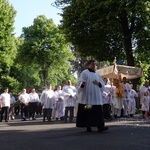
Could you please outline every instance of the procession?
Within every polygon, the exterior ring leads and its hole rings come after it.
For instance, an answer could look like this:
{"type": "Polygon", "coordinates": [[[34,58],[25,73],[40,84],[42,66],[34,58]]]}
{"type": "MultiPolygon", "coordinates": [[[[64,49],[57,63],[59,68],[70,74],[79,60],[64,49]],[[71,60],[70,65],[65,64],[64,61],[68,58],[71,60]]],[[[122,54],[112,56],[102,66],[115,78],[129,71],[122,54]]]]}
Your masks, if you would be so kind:
{"type": "Polygon", "coordinates": [[[62,121],[62,123],[76,123],[76,127],[85,127],[87,132],[92,132],[92,127],[98,127],[98,133],[109,129],[105,125],[105,121],[112,121],[121,118],[133,118],[137,114],[137,110],[141,110],[139,112],[144,120],[148,120],[150,115],[149,111],[150,103],[150,90],[149,81],[145,81],[144,85],[138,90],[140,91],[135,91],[132,84],[129,84],[126,77],[124,77],[120,80],[119,78],[113,79],[113,82],[110,82],[110,79],[106,77],[102,78],[96,70],[96,60],[89,60],[87,63],[87,69],[83,70],[80,76],[76,85],[72,85],[71,80],[67,80],[64,86],[59,85],[52,89],[52,86],[49,82],[43,90],[41,94],[37,93],[35,88],[30,88],[30,91],[27,92],[27,88],[23,88],[21,93],[15,98],[12,93],[9,93],[9,87],[4,88],[4,92],[0,96],[0,101],[1,107],[0,112],[1,116],[0,121],[11,122],[16,119],[20,118],[21,121],[32,121],[36,120],[36,117],[40,115],[43,119],[41,120],[44,122],[54,122],[58,120],[62,121]]]}

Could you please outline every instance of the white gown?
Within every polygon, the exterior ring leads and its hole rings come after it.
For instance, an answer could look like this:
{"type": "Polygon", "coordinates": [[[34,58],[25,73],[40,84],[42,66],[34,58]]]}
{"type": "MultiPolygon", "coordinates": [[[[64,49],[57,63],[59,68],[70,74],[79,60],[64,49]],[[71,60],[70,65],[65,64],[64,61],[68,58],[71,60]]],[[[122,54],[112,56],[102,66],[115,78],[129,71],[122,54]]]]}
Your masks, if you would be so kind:
{"type": "Polygon", "coordinates": [[[87,69],[85,70],[81,73],[77,86],[78,90],[78,103],[82,104],[95,105],[103,105],[102,98],[102,88],[101,89],[98,85],[94,85],[92,82],[95,80],[96,80],[101,83],[102,87],[103,87],[104,87],[104,83],[98,72],[91,72],[87,69]],[[80,88],[80,87],[83,81],[84,83],[85,81],[85,86],[84,88],[80,88]]]}

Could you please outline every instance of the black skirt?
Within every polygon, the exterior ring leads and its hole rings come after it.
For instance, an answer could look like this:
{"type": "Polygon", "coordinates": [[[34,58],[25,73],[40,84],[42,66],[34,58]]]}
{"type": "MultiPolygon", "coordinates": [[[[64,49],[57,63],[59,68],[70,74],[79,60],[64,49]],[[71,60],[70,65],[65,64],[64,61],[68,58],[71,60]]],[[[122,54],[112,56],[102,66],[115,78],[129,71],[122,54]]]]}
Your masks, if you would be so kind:
{"type": "Polygon", "coordinates": [[[77,114],[76,127],[104,127],[104,119],[102,105],[93,105],[91,109],[88,110],[84,109],[85,105],[85,104],[78,104],[78,110],[77,114]]]}

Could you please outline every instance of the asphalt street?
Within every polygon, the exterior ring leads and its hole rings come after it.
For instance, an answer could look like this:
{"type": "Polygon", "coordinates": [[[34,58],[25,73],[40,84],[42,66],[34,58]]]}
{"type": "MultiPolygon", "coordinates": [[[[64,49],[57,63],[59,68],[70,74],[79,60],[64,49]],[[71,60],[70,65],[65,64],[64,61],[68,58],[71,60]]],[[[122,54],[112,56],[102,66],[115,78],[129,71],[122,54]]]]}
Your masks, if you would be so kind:
{"type": "Polygon", "coordinates": [[[21,121],[20,119],[16,119],[12,121],[8,122],[0,122],[0,150],[150,150],[150,120],[144,120],[140,117],[130,118],[123,118],[106,122],[105,124],[109,127],[109,131],[99,133],[96,128],[92,128],[94,132],[86,132],[84,128],[76,128],[75,123],[65,123],[62,121],[42,122],[42,118],[41,116],[36,119],[38,120],[30,121],[21,121]]]}

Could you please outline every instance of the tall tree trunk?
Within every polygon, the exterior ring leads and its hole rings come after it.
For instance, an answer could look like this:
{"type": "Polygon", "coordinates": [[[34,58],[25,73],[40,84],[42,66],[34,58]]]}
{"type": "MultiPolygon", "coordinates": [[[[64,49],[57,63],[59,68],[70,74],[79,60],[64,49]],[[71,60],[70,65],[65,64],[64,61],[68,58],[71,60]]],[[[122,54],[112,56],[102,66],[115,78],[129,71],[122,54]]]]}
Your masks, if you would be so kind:
{"type": "MultiPolygon", "coordinates": [[[[132,41],[131,43],[132,39],[133,29],[131,27],[135,26],[134,25],[130,25],[130,26],[129,28],[129,24],[126,11],[123,11],[120,15],[120,20],[122,28],[124,39],[124,46],[126,54],[127,64],[129,66],[135,66],[133,54],[132,49],[132,41]]],[[[136,91],[137,88],[137,85],[139,81],[139,79],[135,79],[131,81],[133,85],[133,87],[136,91]]],[[[134,23],[133,21],[132,23],[134,23]]]]}
{"type": "Polygon", "coordinates": [[[47,69],[43,68],[42,70],[43,80],[43,85],[46,86],[46,81],[48,74],[47,69]]]}

